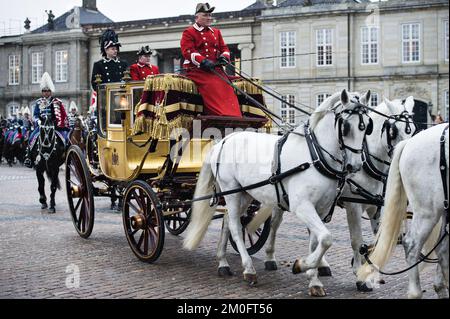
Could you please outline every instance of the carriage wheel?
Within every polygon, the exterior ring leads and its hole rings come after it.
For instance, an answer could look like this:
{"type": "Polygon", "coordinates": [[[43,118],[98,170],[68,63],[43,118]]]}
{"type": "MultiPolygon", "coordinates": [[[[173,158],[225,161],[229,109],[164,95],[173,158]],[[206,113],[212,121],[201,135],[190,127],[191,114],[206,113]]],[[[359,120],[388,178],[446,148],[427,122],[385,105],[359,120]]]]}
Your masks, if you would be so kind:
{"type": "Polygon", "coordinates": [[[159,201],[151,187],[147,183],[138,180],[131,183],[125,192],[123,212],[123,223],[126,237],[133,252],[140,260],[151,263],[157,260],[161,253],[163,248],[165,230],[164,225],[164,221],[159,201]]]}
{"type": "Polygon", "coordinates": [[[75,145],[72,145],[67,152],[65,166],[66,188],[67,197],[71,214],[72,220],[76,230],[81,237],[88,238],[92,231],[94,224],[94,203],[93,190],[91,178],[83,153],[79,147],[75,145]]]}
{"type": "MultiPolygon", "coordinates": [[[[258,202],[254,201],[247,210],[247,214],[241,217],[242,231],[244,243],[246,248],[249,255],[252,255],[259,251],[264,245],[268,237],[270,232],[271,222],[271,216],[262,224],[259,227],[256,231],[252,233],[248,233],[246,227],[251,221],[258,212],[260,206],[258,202]]],[[[229,237],[231,245],[236,252],[239,252],[236,244],[230,235],[229,237]]]]}
{"type": "Polygon", "coordinates": [[[172,214],[166,217],[165,218],[166,227],[171,234],[177,236],[184,232],[184,231],[187,227],[189,223],[191,214],[191,209],[186,210],[188,211],[179,210],[181,211],[178,213],[172,214]]]}

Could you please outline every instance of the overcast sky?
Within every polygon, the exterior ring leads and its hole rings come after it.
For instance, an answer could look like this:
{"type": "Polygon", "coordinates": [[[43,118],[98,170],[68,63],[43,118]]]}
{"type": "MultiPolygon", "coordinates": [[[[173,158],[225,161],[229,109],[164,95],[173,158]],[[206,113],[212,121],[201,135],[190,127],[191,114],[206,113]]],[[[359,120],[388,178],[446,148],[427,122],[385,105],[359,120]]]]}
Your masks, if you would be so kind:
{"type": "MultiPolygon", "coordinates": [[[[184,14],[194,14],[196,4],[201,0],[127,0],[123,1],[111,0],[97,0],[97,6],[100,11],[115,22],[121,21],[136,20],[154,18],[176,16],[184,14]]],[[[23,32],[23,22],[27,16],[32,22],[31,26],[33,30],[38,25],[46,24],[47,16],[44,11],[51,9],[56,17],[60,16],[75,6],[82,6],[82,0],[0,0],[0,35],[6,32],[10,34],[17,34],[23,32]]],[[[216,12],[240,10],[255,2],[257,0],[210,0],[209,3],[216,8],[216,12]]]]}

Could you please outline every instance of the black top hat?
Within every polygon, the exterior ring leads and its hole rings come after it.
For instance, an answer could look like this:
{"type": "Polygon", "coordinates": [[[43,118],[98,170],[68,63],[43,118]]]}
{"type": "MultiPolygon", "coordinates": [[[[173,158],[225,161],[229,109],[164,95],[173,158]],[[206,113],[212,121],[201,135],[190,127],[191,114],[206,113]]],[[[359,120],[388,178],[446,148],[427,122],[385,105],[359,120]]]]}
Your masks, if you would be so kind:
{"type": "Polygon", "coordinates": [[[208,4],[210,3],[198,3],[196,7],[196,11],[195,14],[203,12],[206,13],[212,13],[214,11],[215,7],[212,7],[208,4]]]}
{"type": "Polygon", "coordinates": [[[138,56],[145,55],[151,55],[152,53],[152,51],[148,45],[144,46],[143,45],[137,53],[138,56]]]}
{"type": "Polygon", "coordinates": [[[118,35],[116,34],[114,30],[108,29],[102,34],[102,35],[99,40],[100,48],[101,46],[101,52],[103,56],[106,56],[106,49],[112,46],[116,46],[117,48],[121,47],[121,45],[118,39],[118,35]]]}

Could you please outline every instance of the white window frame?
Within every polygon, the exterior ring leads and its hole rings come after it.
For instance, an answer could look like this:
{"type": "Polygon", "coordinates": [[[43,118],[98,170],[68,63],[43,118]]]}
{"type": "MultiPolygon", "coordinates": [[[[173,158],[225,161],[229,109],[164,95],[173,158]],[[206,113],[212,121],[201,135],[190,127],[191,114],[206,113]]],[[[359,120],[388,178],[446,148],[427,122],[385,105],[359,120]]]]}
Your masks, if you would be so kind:
{"type": "Polygon", "coordinates": [[[16,54],[12,54],[8,56],[8,85],[12,86],[19,85],[20,83],[20,56],[16,54]]]}
{"type": "Polygon", "coordinates": [[[380,103],[379,98],[379,94],[377,92],[373,92],[372,90],[370,100],[370,105],[372,108],[376,108],[379,104],[380,103]]]}
{"type": "Polygon", "coordinates": [[[18,104],[12,104],[8,106],[8,116],[10,117],[14,115],[18,115],[19,109],[20,109],[20,105],[18,104]]]}
{"type": "Polygon", "coordinates": [[[320,29],[316,30],[316,67],[328,67],[333,66],[333,29],[320,29]],[[329,37],[330,41],[327,43],[327,34],[329,31],[329,37]],[[319,53],[320,49],[322,49],[322,54],[319,53]],[[328,63],[328,56],[331,63],[328,63]],[[323,60],[323,64],[318,63],[323,60]],[[322,38],[320,40],[319,37],[321,34],[322,38]]]}
{"type": "Polygon", "coordinates": [[[415,63],[420,63],[421,61],[421,24],[419,23],[407,23],[401,25],[402,48],[402,63],[406,64],[415,63]],[[416,43],[417,41],[418,59],[419,60],[412,60],[414,51],[413,48],[413,44],[416,43]],[[418,26],[418,38],[413,40],[412,35],[412,30],[413,26],[418,26]],[[408,58],[409,59],[405,60],[405,44],[409,45],[408,46],[409,52],[408,58]],[[409,38],[405,39],[405,31],[409,32],[408,33],[408,37],[409,38]],[[408,30],[404,30],[406,26],[408,30]]]}
{"type": "Polygon", "coordinates": [[[320,106],[320,104],[322,104],[327,98],[331,96],[331,94],[327,93],[318,93],[320,94],[316,94],[316,108],[320,106]]]}
{"type": "MultiPolygon", "coordinates": [[[[292,125],[296,125],[296,110],[285,103],[281,101],[280,111],[280,115],[283,120],[287,123],[292,125]]],[[[283,95],[282,96],[282,100],[287,102],[295,106],[295,102],[296,98],[294,94],[285,94],[283,95]]]]}
{"type": "Polygon", "coordinates": [[[444,21],[444,51],[444,60],[447,62],[449,62],[449,20],[445,20],[447,21],[444,21]]]}
{"type": "Polygon", "coordinates": [[[68,50],[59,50],[55,52],[55,82],[61,83],[62,82],[67,82],[68,80],[68,60],[69,62],[68,55],[68,50]],[[66,57],[66,61],[63,61],[64,55],[65,53],[66,57]]]}
{"type": "Polygon", "coordinates": [[[361,65],[377,65],[379,62],[379,27],[373,26],[365,26],[361,28],[361,65]],[[372,36],[372,31],[376,29],[376,33],[375,40],[372,36]],[[365,39],[364,32],[367,32],[367,42],[365,39]],[[365,54],[367,54],[367,63],[365,60],[365,54]],[[372,50],[375,45],[375,51],[372,50]]]}
{"type": "Polygon", "coordinates": [[[279,34],[280,38],[279,40],[280,42],[280,68],[296,68],[296,31],[281,31],[279,34]]]}
{"type": "Polygon", "coordinates": [[[39,84],[43,74],[44,66],[44,52],[33,52],[32,55],[31,63],[32,67],[31,77],[32,81],[32,84],[39,84]]]}

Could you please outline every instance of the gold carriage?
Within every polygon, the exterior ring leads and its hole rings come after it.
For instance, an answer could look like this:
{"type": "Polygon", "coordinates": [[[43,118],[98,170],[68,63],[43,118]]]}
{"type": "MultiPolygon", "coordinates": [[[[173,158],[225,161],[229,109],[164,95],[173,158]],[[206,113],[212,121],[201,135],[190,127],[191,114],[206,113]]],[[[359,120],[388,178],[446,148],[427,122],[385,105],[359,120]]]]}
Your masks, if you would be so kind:
{"type": "MultiPolygon", "coordinates": [[[[125,234],[129,244],[136,256],[143,261],[152,262],[158,258],[163,248],[165,229],[175,235],[182,234],[189,221],[191,204],[197,179],[206,153],[214,143],[235,130],[252,128],[265,131],[270,130],[270,122],[263,112],[249,101],[248,95],[264,105],[263,93],[249,83],[239,80],[233,83],[246,94],[237,94],[244,118],[209,116],[202,115],[203,102],[194,83],[184,76],[173,74],[163,74],[148,77],[146,81],[130,81],[126,74],[123,82],[99,85],[97,92],[97,129],[90,132],[85,152],[75,145],[69,148],[66,159],[66,184],[67,196],[74,226],[80,237],[89,238],[94,224],[94,197],[105,196],[121,202],[125,234]]],[[[262,247],[269,233],[270,219],[255,232],[246,234],[248,253],[254,253],[262,247]]],[[[258,211],[260,205],[255,202],[250,206],[243,222],[244,228],[258,211]]],[[[226,210],[223,206],[214,218],[222,217],[226,210]]]]}

